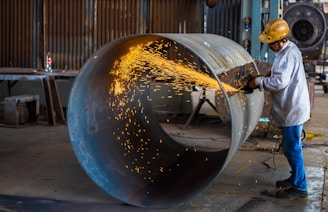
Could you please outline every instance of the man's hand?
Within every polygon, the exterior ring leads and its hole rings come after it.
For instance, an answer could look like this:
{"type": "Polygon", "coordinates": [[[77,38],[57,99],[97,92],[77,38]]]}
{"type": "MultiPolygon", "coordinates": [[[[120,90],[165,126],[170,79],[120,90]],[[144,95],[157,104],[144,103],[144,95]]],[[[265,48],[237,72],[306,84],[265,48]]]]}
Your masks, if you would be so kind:
{"type": "Polygon", "coordinates": [[[257,76],[253,79],[249,81],[248,87],[252,89],[259,88],[261,90],[263,90],[263,82],[264,78],[266,78],[265,76],[259,75],[257,76]]]}
{"type": "Polygon", "coordinates": [[[250,80],[248,84],[248,87],[252,89],[255,89],[259,87],[259,85],[256,85],[255,79],[257,79],[255,78],[251,80],[250,80]]]}

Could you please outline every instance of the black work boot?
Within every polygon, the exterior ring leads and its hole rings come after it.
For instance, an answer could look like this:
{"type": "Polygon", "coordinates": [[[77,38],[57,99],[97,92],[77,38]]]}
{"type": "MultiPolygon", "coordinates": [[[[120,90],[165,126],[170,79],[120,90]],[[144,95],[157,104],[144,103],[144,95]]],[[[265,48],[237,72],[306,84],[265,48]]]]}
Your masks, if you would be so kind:
{"type": "Polygon", "coordinates": [[[282,180],[276,182],[276,187],[283,189],[291,188],[293,185],[292,181],[289,177],[288,179],[282,180]]]}
{"type": "Polygon", "coordinates": [[[302,199],[307,198],[308,194],[307,195],[307,191],[304,191],[293,188],[288,188],[290,189],[282,190],[281,190],[276,193],[276,197],[282,199],[302,199]]]}

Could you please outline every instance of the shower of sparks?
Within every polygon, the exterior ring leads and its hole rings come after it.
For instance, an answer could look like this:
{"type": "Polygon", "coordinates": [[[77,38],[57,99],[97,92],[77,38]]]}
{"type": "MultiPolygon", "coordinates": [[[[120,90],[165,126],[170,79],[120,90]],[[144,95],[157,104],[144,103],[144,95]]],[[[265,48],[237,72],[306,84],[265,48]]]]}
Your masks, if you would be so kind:
{"type": "MultiPolygon", "coordinates": [[[[150,50],[142,45],[138,45],[130,48],[128,53],[122,56],[119,61],[115,61],[114,67],[109,73],[115,77],[114,85],[110,88],[110,92],[116,96],[128,92],[127,90],[139,80],[147,82],[150,79],[161,81],[169,80],[175,89],[180,90],[192,85],[196,86],[200,86],[206,89],[216,89],[217,91],[221,91],[217,80],[202,72],[191,68],[191,65],[185,65],[172,60],[169,60],[163,57],[162,54],[154,50],[150,50]]],[[[238,92],[239,90],[225,83],[221,82],[222,85],[227,92],[238,92]]]]}
{"type": "MultiPolygon", "coordinates": [[[[164,142],[163,138],[155,141],[147,137],[147,129],[152,123],[150,117],[144,114],[145,109],[141,99],[142,93],[150,88],[150,82],[162,82],[171,86],[177,96],[181,96],[185,92],[191,92],[191,86],[199,86],[205,89],[213,89],[217,92],[223,92],[217,80],[200,70],[196,69],[197,65],[194,61],[180,60],[170,60],[165,57],[166,53],[166,48],[174,47],[177,52],[178,48],[174,42],[158,42],[151,42],[145,45],[138,45],[131,47],[127,53],[114,62],[113,68],[108,72],[112,80],[109,87],[109,95],[110,93],[109,105],[113,113],[112,118],[123,123],[113,134],[124,150],[123,156],[127,158],[125,168],[130,171],[143,176],[143,179],[150,182],[154,182],[155,176],[165,172],[172,172],[172,168],[167,167],[167,164],[161,164],[160,159],[160,148],[164,142]],[[158,170],[152,168],[157,160],[158,170]],[[150,145],[152,141],[159,148],[154,149],[154,145],[150,145]]],[[[220,82],[224,90],[229,93],[239,92],[239,90],[227,84],[220,82]]],[[[178,153],[172,160],[175,165],[170,167],[180,168],[179,158],[184,153],[178,153]]],[[[158,98],[164,98],[173,99],[171,92],[169,96],[161,96],[158,98]]],[[[161,85],[155,85],[154,92],[161,89],[161,85]]],[[[152,101],[151,97],[147,95],[147,100],[152,101]]],[[[196,149],[190,149],[196,153],[196,149]]],[[[184,150],[188,152],[189,148],[184,150]]],[[[204,160],[207,162],[208,158],[204,160]]]]}

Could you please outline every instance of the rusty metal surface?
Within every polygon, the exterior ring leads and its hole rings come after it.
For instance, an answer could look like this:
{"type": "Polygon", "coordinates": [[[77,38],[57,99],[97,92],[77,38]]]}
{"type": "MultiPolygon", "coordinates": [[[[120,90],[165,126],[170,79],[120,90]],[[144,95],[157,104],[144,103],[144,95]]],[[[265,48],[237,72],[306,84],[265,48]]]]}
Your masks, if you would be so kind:
{"type": "Polygon", "coordinates": [[[39,114],[39,95],[18,95],[20,96],[16,96],[6,97],[4,100],[4,123],[7,125],[11,125],[18,126],[20,123],[20,117],[21,115],[19,111],[19,104],[24,103],[25,103],[28,110],[28,114],[27,115],[28,119],[27,120],[35,122],[38,120],[39,114]]]}
{"type": "Polygon", "coordinates": [[[47,52],[51,52],[53,64],[53,68],[72,69],[78,69],[90,53],[94,51],[93,44],[93,15],[93,1],[88,1],[66,0],[68,1],[44,0],[43,15],[44,44],[43,55],[46,55],[47,52]]]}
{"type": "MultiPolygon", "coordinates": [[[[14,0],[12,1],[0,1],[1,20],[0,25],[1,32],[0,51],[0,66],[15,67],[43,68],[45,54],[51,50],[54,62],[53,69],[80,69],[84,61],[97,49],[106,43],[117,38],[131,34],[156,33],[184,33],[203,32],[204,1],[198,0],[185,0],[169,1],[153,0],[149,1],[137,0],[122,1],[118,0],[87,0],[83,1],[73,0],[66,1],[62,0],[30,0],[26,1],[14,0]]],[[[240,1],[233,1],[221,0],[215,8],[208,9],[207,32],[222,35],[236,41],[238,36],[240,1]]]]}
{"type": "Polygon", "coordinates": [[[93,31],[94,35],[95,48],[99,48],[109,41],[116,39],[120,37],[132,34],[136,34],[141,32],[139,28],[142,24],[141,19],[142,17],[139,12],[140,8],[144,7],[145,3],[144,1],[132,0],[123,1],[117,0],[107,1],[109,0],[97,0],[95,4],[95,26],[93,31]]]}
{"type": "Polygon", "coordinates": [[[198,33],[203,32],[203,25],[204,5],[204,1],[198,0],[170,0],[166,1],[158,0],[150,0],[149,29],[147,32],[152,33],[198,33]]]}
{"type": "Polygon", "coordinates": [[[238,42],[239,42],[241,22],[240,24],[241,14],[241,0],[220,0],[217,5],[213,8],[206,8],[207,12],[206,14],[207,18],[206,23],[206,32],[220,35],[228,38],[238,42]]]}
{"type": "Polygon", "coordinates": [[[6,1],[0,1],[0,66],[32,67],[33,56],[32,52],[33,46],[33,40],[32,36],[33,30],[32,24],[33,16],[33,0],[28,0],[24,1],[18,0],[13,0],[9,1],[5,0],[6,1]]]}
{"type": "Polygon", "coordinates": [[[45,56],[48,52],[51,52],[53,69],[61,69],[78,70],[92,53],[106,43],[126,35],[156,32],[160,32],[164,33],[169,32],[201,32],[203,24],[203,1],[199,0],[182,0],[170,1],[152,0],[148,1],[140,0],[86,0],[82,1],[78,0],[30,0],[26,1],[14,0],[12,1],[0,1],[0,12],[1,16],[0,25],[1,32],[0,51],[0,66],[13,67],[44,68],[45,56]]]}
{"type": "Polygon", "coordinates": [[[177,0],[173,1],[151,0],[147,1],[141,0],[86,0],[82,1],[76,0],[30,0],[26,1],[14,0],[12,1],[0,1],[1,18],[0,23],[1,34],[0,49],[0,66],[13,67],[44,68],[45,56],[49,50],[52,56],[54,69],[61,69],[78,70],[91,54],[106,43],[123,36],[134,34],[155,33],[201,33],[204,29],[204,9],[207,9],[207,33],[212,33],[222,35],[236,41],[238,40],[238,33],[240,10],[240,0],[229,1],[225,0],[219,1],[215,8],[207,8],[203,0],[177,0]]]}

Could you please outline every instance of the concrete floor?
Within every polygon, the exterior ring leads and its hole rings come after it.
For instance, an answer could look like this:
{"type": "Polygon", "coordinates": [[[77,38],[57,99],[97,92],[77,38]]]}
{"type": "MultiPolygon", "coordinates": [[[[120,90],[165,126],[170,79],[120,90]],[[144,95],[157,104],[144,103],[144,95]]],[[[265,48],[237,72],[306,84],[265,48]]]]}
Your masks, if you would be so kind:
{"type": "Polygon", "coordinates": [[[272,154],[272,150],[277,145],[272,138],[249,138],[235,155],[232,160],[215,182],[209,188],[181,206],[167,209],[145,209],[128,206],[111,197],[90,180],[77,161],[73,152],[65,125],[58,125],[54,127],[40,124],[34,125],[26,124],[18,128],[0,127],[0,211],[261,211],[324,211],[328,210],[326,172],[328,153],[328,112],[327,108],[328,100],[328,95],[319,90],[315,94],[314,110],[310,121],[305,124],[304,128],[307,132],[322,133],[323,137],[316,137],[305,141],[304,153],[309,192],[308,200],[282,200],[272,197],[277,190],[274,185],[276,180],[288,178],[290,169],[287,162],[282,154],[272,154]]]}

